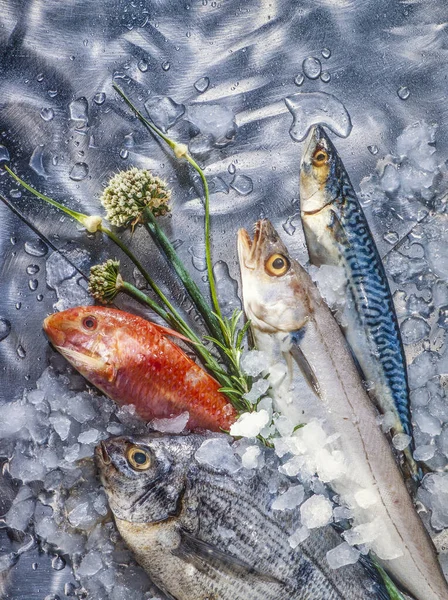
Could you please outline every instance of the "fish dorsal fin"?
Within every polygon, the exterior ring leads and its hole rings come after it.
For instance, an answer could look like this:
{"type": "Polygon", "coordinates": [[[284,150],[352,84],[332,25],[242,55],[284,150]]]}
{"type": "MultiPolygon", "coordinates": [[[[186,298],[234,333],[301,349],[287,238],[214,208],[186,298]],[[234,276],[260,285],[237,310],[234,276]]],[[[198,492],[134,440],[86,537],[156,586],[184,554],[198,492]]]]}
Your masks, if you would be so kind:
{"type": "Polygon", "coordinates": [[[220,550],[213,545],[199,539],[185,530],[180,529],[181,541],[179,545],[172,553],[187,562],[191,564],[200,571],[206,572],[212,570],[235,577],[250,577],[270,583],[285,586],[284,582],[270,575],[257,570],[255,567],[236,557],[220,550]]]}
{"type": "Polygon", "coordinates": [[[170,336],[175,337],[191,344],[191,340],[190,340],[185,336],[178,332],[172,329],[159,324],[155,323],[151,321],[151,325],[156,329],[160,332],[159,333],[165,336],[170,336]]]}
{"type": "Polygon", "coordinates": [[[291,345],[289,349],[290,354],[297,364],[305,380],[317,396],[321,398],[321,390],[315,373],[300,347],[300,342],[305,333],[305,328],[301,328],[300,330],[291,334],[291,345]]]}

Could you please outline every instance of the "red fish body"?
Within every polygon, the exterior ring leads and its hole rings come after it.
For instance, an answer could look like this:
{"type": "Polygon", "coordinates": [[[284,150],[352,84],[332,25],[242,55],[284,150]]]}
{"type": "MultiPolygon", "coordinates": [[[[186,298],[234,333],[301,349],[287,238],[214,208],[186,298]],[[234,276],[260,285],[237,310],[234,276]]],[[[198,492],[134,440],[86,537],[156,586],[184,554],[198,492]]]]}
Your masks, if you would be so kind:
{"type": "Polygon", "coordinates": [[[176,416],[187,410],[190,416],[187,426],[190,430],[201,428],[217,431],[221,428],[227,430],[237,417],[235,410],[224,395],[219,392],[220,384],[190,358],[174,343],[166,337],[167,330],[138,316],[110,308],[88,306],[75,308],[51,315],[45,319],[43,327],[45,332],[55,347],[84,377],[120,405],[134,404],[139,415],[146,420],[176,416]]]}

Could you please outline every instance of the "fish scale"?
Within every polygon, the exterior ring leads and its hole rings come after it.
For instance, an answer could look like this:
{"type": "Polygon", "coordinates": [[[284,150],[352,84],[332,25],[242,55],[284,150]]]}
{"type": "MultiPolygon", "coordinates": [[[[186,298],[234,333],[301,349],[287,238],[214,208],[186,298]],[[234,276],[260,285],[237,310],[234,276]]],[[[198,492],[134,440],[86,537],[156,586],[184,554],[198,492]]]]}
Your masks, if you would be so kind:
{"type": "Polygon", "coordinates": [[[411,437],[410,445],[403,452],[413,478],[419,479],[421,474],[413,458],[412,428],[406,362],[399,326],[387,277],[367,221],[347,173],[335,148],[321,126],[311,128],[301,165],[300,188],[301,216],[310,260],[315,266],[329,265],[342,267],[345,273],[348,302],[342,314],[335,314],[358,365],[366,381],[373,385],[369,391],[369,395],[383,414],[390,411],[396,415],[392,433],[405,433],[411,437]]]}
{"type": "Polygon", "coordinates": [[[399,413],[404,432],[412,437],[412,430],[407,376],[401,337],[389,286],[379,254],[371,236],[364,214],[351,187],[343,186],[344,194],[336,205],[340,213],[339,219],[347,225],[343,228],[349,244],[340,244],[341,255],[345,263],[350,282],[349,286],[357,307],[358,315],[362,324],[373,338],[375,347],[378,351],[380,361],[383,367],[386,380],[392,391],[394,403],[399,413]],[[371,305],[375,310],[370,310],[371,305]]]}
{"type": "MultiPolygon", "coordinates": [[[[97,447],[96,456],[103,484],[120,533],[155,583],[176,600],[385,600],[389,597],[382,583],[366,573],[360,564],[348,565],[336,570],[331,569],[326,559],[326,552],[341,543],[341,539],[331,525],[312,531],[309,538],[293,549],[287,540],[300,524],[299,511],[273,511],[271,506],[276,494],[269,492],[273,479],[277,477],[280,490],[290,486],[290,478],[278,473],[278,462],[272,450],[265,449],[267,460],[263,469],[252,471],[242,469],[236,473],[228,473],[224,466],[216,469],[195,459],[196,450],[208,439],[200,435],[177,436],[148,436],[127,438],[111,438],[97,447]],[[134,444],[151,452],[151,466],[148,472],[135,473],[122,459],[128,447],[134,444]],[[177,508],[170,510],[169,492],[175,494],[172,505],[177,508]],[[148,487],[153,491],[151,498],[146,497],[148,487]],[[169,491],[168,495],[159,493],[158,488],[169,491]],[[145,494],[145,502],[139,504],[138,499],[145,494]]],[[[217,433],[212,439],[230,439],[217,433]]]]}

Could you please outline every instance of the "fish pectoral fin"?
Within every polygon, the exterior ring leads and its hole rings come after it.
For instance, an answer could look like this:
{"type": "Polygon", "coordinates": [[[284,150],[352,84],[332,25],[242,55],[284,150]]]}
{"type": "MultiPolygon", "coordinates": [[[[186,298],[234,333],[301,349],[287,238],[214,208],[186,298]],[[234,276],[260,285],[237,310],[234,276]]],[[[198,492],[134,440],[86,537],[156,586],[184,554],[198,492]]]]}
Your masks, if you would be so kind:
{"type": "Polygon", "coordinates": [[[304,354],[299,345],[293,341],[289,350],[290,354],[297,364],[305,380],[317,396],[321,398],[321,392],[319,384],[315,373],[304,354]]]}
{"type": "Polygon", "coordinates": [[[270,583],[274,583],[279,585],[284,586],[284,582],[269,574],[258,571],[255,567],[236,557],[220,550],[213,545],[197,538],[185,530],[180,529],[181,541],[179,545],[172,553],[192,565],[199,570],[205,572],[212,570],[229,575],[240,577],[250,577],[270,583]]]}
{"type": "Polygon", "coordinates": [[[185,336],[178,332],[162,325],[152,322],[151,321],[151,325],[157,329],[162,335],[175,337],[191,344],[191,340],[185,336]]]}

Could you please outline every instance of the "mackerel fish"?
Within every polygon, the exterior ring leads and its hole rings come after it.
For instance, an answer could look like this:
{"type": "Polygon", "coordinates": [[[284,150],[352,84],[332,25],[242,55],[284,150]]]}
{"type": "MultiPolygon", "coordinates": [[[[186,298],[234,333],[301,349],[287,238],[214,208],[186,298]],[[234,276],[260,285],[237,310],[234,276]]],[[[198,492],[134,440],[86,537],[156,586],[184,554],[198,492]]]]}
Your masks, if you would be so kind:
{"type": "Polygon", "coordinates": [[[330,481],[329,485],[354,512],[354,531],[360,532],[357,526],[369,528],[375,532],[374,539],[369,539],[370,548],[382,566],[400,586],[417,600],[448,600],[448,586],[440,567],[434,547],[415,509],[388,441],[378,425],[376,409],[368,396],[348,346],[339,326],[306,271],[290,257],[286,247],[269,221],[257,222],[253,241],[245,230],[239,230],[238,249],[241,272],[244,307],[257,341],[263,336],[283,336],[283,344],[289,339],[290,353],[299,354],[303,373],[311,380],[324,409],[325,417],[334,432],[339,434],[339,448],[346,468],[340,476],[330,481]]]}
{"type": "MultiPolygon", "coordinates": [[[[330,265],[343,267],[347,283],[346,292],[351,309],[345,310],[341,320],[335,315],[343,329],[346,338],[366,381],[371,384],[369,394],[382,413],[389,411],[395,415],[393,433],[404,433],[412,437],[412,431],[406,363],[399,327],[386,274],[366,219],[347,173],[334,145],[320,126],[314,126],[309,133],[302,159],[300,177],[300,201],[302,222],[311,263],[317,266],[330,265]]],[[[412,455],[413,441],[404,452],[412,477],[418,480],[419,472],[412,455]]]]}
{"type": "Polygon", "coordinates": [[[152,434],[143,437],[107,439],[96,448],[96,458],[101,477],[118,530],[126,543],[152,580],[172,600],[385,600],[389,597],[382,584],[367,574],[359,562],[333,571],[326,560],[326,552],[341,543],[340,537],[331,526],[312,531],[309,537],[293,549],[287,539],[299,526],[298,510],[277,511],[270,508],[276,495],[271,492],[273,477],[283,489],[290,486],[290,480],[278,472],[273,451],[266,449],[266,467],[256,470],[216,468],[195,459],[195,454],[204,441],[211,439],[231,439],[224,434],[173,436],[152,434]]]}

